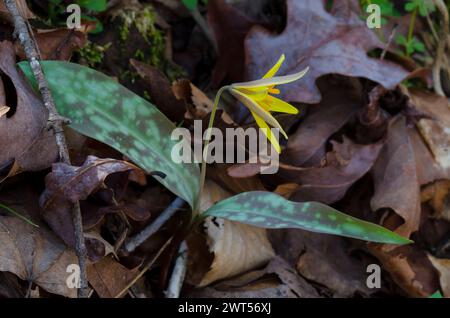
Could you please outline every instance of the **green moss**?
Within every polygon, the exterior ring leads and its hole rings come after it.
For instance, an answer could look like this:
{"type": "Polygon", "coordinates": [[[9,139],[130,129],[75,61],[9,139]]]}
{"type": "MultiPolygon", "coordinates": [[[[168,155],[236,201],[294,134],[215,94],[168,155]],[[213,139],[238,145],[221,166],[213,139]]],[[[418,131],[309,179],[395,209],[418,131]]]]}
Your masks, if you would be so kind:
{"type": "Polygon", "coordinates": [[[102,46],[91,42],[88,42],[84,47],[79,50],[78,49],[78,53],[82,59],[84,59],[87,65],[91,67],[94,67],[100,64],[103,60],[105,51],[111,46],[111,43],[107,43],[107,44],[102,46]]]}
{"type": "Polygon", "coordinates": [[[131,28],[134,27],[149,45],[149,51],[145,53],[141,51],[135,53],[135,57],[140,60],[151,64],[157,67],[160,67],[164,59],[165,42],[163,30],[162,31],[156,27],[156,16],[154,10],[151,6],[147,6],[140,11],[132,10],[125,10],[118,14],[122,21],[122,23],[119,29],[119,37],[123,45],[125,45],[129,37],[131,28]]]}

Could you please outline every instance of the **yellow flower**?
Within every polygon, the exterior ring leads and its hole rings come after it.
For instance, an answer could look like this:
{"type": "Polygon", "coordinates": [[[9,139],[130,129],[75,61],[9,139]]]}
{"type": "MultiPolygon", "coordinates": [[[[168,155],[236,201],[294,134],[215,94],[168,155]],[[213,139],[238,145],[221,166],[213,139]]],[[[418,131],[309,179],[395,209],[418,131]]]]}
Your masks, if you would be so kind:
{"type": "Polygon", "coordinates": [[[249,109],[255,119],[256,123],[263,131],[277,152],[281,153],[281,148],[277,139],[272,133],[269,126],[280,129],[281,133],[288,139],[287,135],[276,119],[272,116],[270,112],[277,112],[291,114],[298,114],[298,109],[282,100],[271,95],[275,95],[280,94],[280,90],[274,86],[293,82],[303,77],[308,70],[308,67],[300,72],[291,75],[274,77],[278,71],[285,59],[284,53],[275,65],[266,73],[262,79],[243,83],[238,83],[230,85],[229,89],[231,93],[249,109]]]}

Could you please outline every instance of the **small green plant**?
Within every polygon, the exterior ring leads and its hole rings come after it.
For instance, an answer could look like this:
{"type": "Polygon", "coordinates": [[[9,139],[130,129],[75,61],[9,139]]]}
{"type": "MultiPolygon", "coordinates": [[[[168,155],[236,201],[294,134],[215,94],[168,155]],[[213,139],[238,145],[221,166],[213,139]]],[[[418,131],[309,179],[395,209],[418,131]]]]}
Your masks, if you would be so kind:
{"type": "Polygon", "coordinates": [[[409,57],[416,52],[422,53],[425,52],[425,46],[423,42],[418,39],[414,36],[414,29],[418,13],[422,17],[427,17],[429,13],[435,11],[434,3],[430,0],[409,0],[405,3],[404,8],[406,11],[411,13],[411,17],[409,25],[408,32],[407,36],[399,35],[396,39],[396,43],[404,47],[406,56],[409,57]]]}
{"type": "Polygon", "coordinates": [[[154,10],[151,6],[146,6],[142,11],[127,10],[123,11],[118,15],[123,21],[119,29],[119,35],[120,41],[124,44],[128,39],[131,27],[135,27],[148,44],[149,50],[148,52],[137,51],[134,58],[160,68],[164,58],[165,42],[164,33],[155,26],[156,18],[154,10]]]}
{"type": "Polygon", "coordinates": [[[91,42],[88,42],[84,47],[79,50],[78,49],[78,53],[83,60],[91,67],[94,67],[100,64],[103,60],[105,51],[108,50],[111,45],[111,43],[106,43],[108,44],[102,46],[91,42]]]}
{"type": "MultiPolygon", "coordinates": [[[[75,0],[69,2],[72,3],[77,4],[80,6],[82,13],[81,17],[83,20],[95,22],[96,24],[96,28],[90,32],[92,33],[100,33],[103,29],[103,25],[100,20],[90,14],[93,13],[99,13],[105,11],[107,8],[107,0],[75,0]]],[[[48,3],[47,18],[43,21],[50,26],[65,26],[66,21],[65,17],[67,4],[64,0],[50,0],[48,3]]]]}
{"type": "MultiPolygon", "coordinates": [[[[176,126],[152,104],[135,94],[104,74],[80,65],[59,61],[43,61],[42,64],[59,113],[72,120],[71,127],[83,134],[107,144],[121,152],[147,171],[159,171],[162,175],[154,176],[157,181],[189,204],[192,210],[192,221],[185,230],[186,234],[210,215],[265,228],[297,228],[316,232],[332,234],[376,242],[395,244],[407,244],[411,241],[378,225],[355,218],[338,211],[330,206],[316,202],[296,202],[290,201],[274,193],[263,191],[244,192],[219,202],[204,211],[199,203],[205,179],[206,161],[202,160],[201,171],[195,162],[179,163],[174,161],[172,151],[178,146],[180,141],[171,138],[176,126]],[[76,81],[78,85],[70,85],[76,81]]],[[[274,77],[284,59],[282,58],[261,80],[235,84],[221,88],[216,96],[209,126],[211,127],[215,116],[221,93],[228,91],[240,100],[253,112],[259,126],[265,128],[279,126],[269,111],[282,111],[293,114],[292,106],[272,96],[280,92],[274,87],[297,80],[305,73],[294,74],[280,77],[274,77]],[[270,102],[267,110],[260,104],[270,102]]],[[[37,85],[27,61],[18,64],[36,89],[37,85]]],[[[271,143],[276,145],[276,140],[267,134],[271,143]]],[[[209,147],[205,142],[205,151],[209,147]]]]}
{"type": "MultiPolygon", "coordinates": [[[[197,9],[199,0],[181,0],[184,5],[191,11],[193,11],[197,9]]],[[[200,0],[202,4],[203,3],[205,5],[207,4],[208,0],[200,0]]]]}

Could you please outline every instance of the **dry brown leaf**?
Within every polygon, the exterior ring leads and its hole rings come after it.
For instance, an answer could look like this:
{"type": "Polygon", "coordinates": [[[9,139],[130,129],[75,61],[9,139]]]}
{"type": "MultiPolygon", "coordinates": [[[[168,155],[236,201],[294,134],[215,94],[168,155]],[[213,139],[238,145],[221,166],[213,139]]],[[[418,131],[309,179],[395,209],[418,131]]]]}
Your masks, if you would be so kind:
{"type": "Polygon", "coordinates": [[[0,239],[1,243],[0,254],[0,271],[5,271],[12,272],[23,280],[33,282],[49,292],[68,297],[76,297],[78,290],[68,288],[67,281],[69,275],[66,271],[68,265],[73,264],[77,264],[77,259],[74,253],[71,251],[51,233],[42,226],[38,228],[31,225],[16,217],[10,217],[0,216],[0,239]]]}
{"type": "Polygon", "coordinates": [[[371,200],[371,206],[373,211],[383,208],[392,208],[405,222],[397,228],[396,232],[405,237],[409,237],[411,233],[418,229],[420,220],[420,187],[417,172],[413,146],[409,137],[408,130],[404,117],[395,117],[389,125],[387,141],[378,158],[373,168],[373,175],[375,187],[375,193],[371,200]]]}
{"type": "Polygon", "coordinates": [[[244,41],[248,32],[257,22],[252,20],[224,0],[214,0],[208,2],[208,23],[214,35],[218,50],[218,58],[212,74],[212,86],[217,87],[223,82],[239,82],[244,79],[245,57],[244,41]]]}
{"type": "Polygon", "coordinates": [[[147,89],[152,101],[162,112],[168,116],[168,118],[175,122],[180,122],[184,119],[184,115],[186,111],[186,106],[184,102],[177,99],[172,90],[171,84],[166,76],[156,68],[150,65],[131,59],[130,63],[145,82],[147,89]]]}
{"type": "Polygon", "coordinates": [[[431,119],[421,119],[417,125],[422,135],[438,164],[446,171],[450,174],[450,104],[447,98],[423,91],[411,91],[410,94],[412,104],[420,110],[431,116],[431,119]]]}
{"type": "Polygon", "coordinates": [[[298,275],[293,267],[280,257],[275,257],[269,262],[265,268],[249,272],[232,279],[224,281],[213,286],[201,289],[194,290],[190,297],[237,298],[317,298],[319,295],[313,286],[308,283],[304,278],[298,275]]]}
{"type": "Polygon", "coordinates": [[[416,244],[400,246],[369,244],[369,249],[372,254],[379,259],[384,269],[389,272],[391,276],[398,286],[402,288],[409,297],[427,297],[436,291],[439,285],[439,281],[436,273],[425,251],[416,244]]]}
{"type": "Polygon", "coordinates": [[[46,188],[40,199],[40,203],[43,210],[43,217],[57,235],[61,237],[65,243],[72,247],[75,246],[74,228],[71,216],[72,205],[77,201],[86,200],[89,195],[103,185],[107,176],[113,173],[120,172],[129,171],[137,173],[142,173],[141,169],[131,163],[114,159],[101,159],[94,156],[88,156],[83,166],[79,167],[68,165],[64,163],[57,163],[53,164],[51,173],[46,178],[46,188]]]}
{"type": "MultiPolygon", "coordinates": [[[[39,49],[41,55],[41,59],[46,60],[62,60],[69,61],[74,51],[83,47],[87,42],[87,34],[80,31],[63,28],[58,29],[46,30],[36,30],[34,33],[34,37],[39,49]]],[[[25,59],[25,55],[20,42],[16,41],[15,44],[15,49],[18,55],[21,59],[25,59]]]]}
{"type": "Polygon", "coordinates": [[[315,83],[320,76],[328,74],[338,74],[356,77],[365,77],[382,85],[387,88],[393,88],[403,80],[408,74],[403,68],[391,62],[370,58],[366,52],[385,46],[380,41],[374,31],[367,28],[366,23],[360,17],[360,12],[351,5],[351,1],[334,1],[332,10],[327,11],[325,7],[325,1],[309,0],[287,0],[287,24],[285,30],[280,34],[274,34],[259,26],[253,27],[246,37],[245,45],[247,52],[247,70],[249,79],[256,79],[261,77],[268,68],[275,63],[282,54],[286,53],[286,61],[279,74],[290,74],[298,72],[309,66],[310,70],[302,80],[289,85],[282,94],[284,100],[295,102],[316,103],[320,101],[321,95],[315,83]]]}
{"type": "Polygon", "coordinates": [[[129,270],[111,257],[106,257],[101,261],[92,265],[87,268],[87,276],[89,282],[97,293],[102,298],[114,298],[131,283],[138,273],[138,269],[129,270]]]}
{"type": "MultiPolygon", "coordinates": [[[[17,6],[20,14],[26,19],[31,19],[35,18],[35,16],[33,12],[31,12],[27,5],[27,4],[26,0],[16,0],[17,6]]],[[[5,6],[4,1],[0,2],[0,18],[5,19],[9,21],[11,21],[11,20],[9,12],[5,6]]]]}
{"type": "Polygon", "coordinates": [[[344,136],[342,144],[331,140],[333,150],[327,153],[325,160],[322,166],[316,167],[301,168],[289,166],[281,166],[278,175],[282,183],[295,183],[299,184],[298,188],[294,191],[290,199],[297,201],[318,201],[328,204],[333,203],[342,198],[351,186],[371,169],[378,156],[383,145],[382,142],[366,145],[360,145],[355,143],[348,138],[344,136]]]}
{"type": "Polygon", "coordinates": [[[265,230],[238,223],[225,220],[208,218],[205,222],[206,231],[208,238],[208,243],[210,250],[215,256],[210,269],[203,278],[198,286],[205,286],[215,281],[233,276],[261,266],[268,262],[274,255],[273,250],[267,238],[265,230]]]}
{"type": "MultiPolygon", "coordinates": [[[[231,277],[248,271],[264,265],[275,255],[266,235],[266,230],[239,223],[217,218],[207,218],[204,224],[208,249],[214,255],[212,263],[204,264],[196,264],[194,263],[190,266],[193,271],[199,271],[200,266],[206,269],[206,274],[195,273],[197,277],[202,276],[197,283],[198,286],[205,286],[219,280],[231,277]]],[[[202,197],[201,206],[202,211],[219,201],[231,196],[231,194],[212,181],[208,180],[205,186],[205,191],[202,197]]],[[[201,253],[194,250],[200,247],[191,245],[190,249],[195,253],[201,253]]],[[[199,257],[191,257],[189,257],[198,261],[199,257]]],[[[207,258],[200,257],[201,261],[207,258]]]]}
{"type": "Polygon", "coordinates": [[[13,46],[10,42],[4,41],[0,43],[0,66],[3,81],[0,81],[0,105],[5,105],[14,109],[14,113],[10,116],[4,116],[0,117],[0,158],[0,166],[11,159],[15,159],[20,167],[22,171],[33,171],[45,169],[51,165],[56,159],[58,155],[55,139],[52,132],[44,128],[46,124],[47,116],[47,111],[40,100],[33,91],[22,75],[18,73],[15,63],[15,55],[13,46]]]}
{"type": "Polygon", "coordinates": [[[184,118],[191,119],[202,119],[206,116],[212,111],[213,103],[205,94],[188,80],[184,79],[179,80],[172,84],[172,90],[174,94],[177,99],[183,101],[186,105],[187,110],[184,118]]]}
{"type": "Polygon", "coordinates": [[[436,258],[430,255],[428,255],[429,258],[433,265],[439,273],[440,281],[441,288],[445,297],[450,298],[450,259],[442,259],[436,258]]]}
{"type": "Polygon", "coordinates": [[[430,184],[423,188],[421,192],[421,202],[428,202],[433,208],[435,212],[433,216],[444,219],[450,221],[450,180],[439,180],[432,184],[430,184]]]}

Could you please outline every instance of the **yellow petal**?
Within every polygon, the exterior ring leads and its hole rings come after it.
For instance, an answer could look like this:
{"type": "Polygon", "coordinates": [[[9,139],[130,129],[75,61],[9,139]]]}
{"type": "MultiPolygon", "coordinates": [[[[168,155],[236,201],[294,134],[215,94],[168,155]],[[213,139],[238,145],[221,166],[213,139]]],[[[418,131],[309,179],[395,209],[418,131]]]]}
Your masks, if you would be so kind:
{"type": "Polygon", "coordinates": [[[238,83],[232,84],[231,87],[236,89],[249,88],[272,87],[272,86],[284,84],[293,82],[303,77],[308,71],[310,67],[308,67],[303,70],[297,73],[289,75],[269,78],[265,78],[258,80],[248,82],[238,83]]]}
{"type": "Polygon", "coordinates": [[[253,112],[251,112],[257,124],[262,130],[273,146],[275,150],[279,153],[281,153],[281,148],[277,139],[272,133],[269,126],[266,123],[263,119],[253,112]]]}
{"type": "Polygon", "coordinates": [[[279,128],[282,134],[288,139],[287,135],[281,126],[275,118],[266,110],[259,104],[248,95],[244,94],[238,90],[234,89],[230,89],[230,93],[243,103],[248,109],[256,114],[260,117],[272,127],[279,128]]]}
{"type": "Polygon", "coordinates": [[[271,78],[275,76],[276,72],[277,73],[285,59],[285,55],[283,53],[277,62],[263,77],[263,79],[267,78],[271,78]]]}
{"type": "Polygon", "coordinates": [[[238,90],[242,93],[248,96],[252,99],[256,101],[258,101],[266,99],[268,95],[269,89],[266,87],[257,87],[255,88],[241,88],[236,90],[238,90]]]}
{"type": "Polygon", "coordinates": [[[279,112],[283,113],[292,114],[298,114],[298,111],[299,112],[297,108],[282,100],[272,96],[268,95],[266,99],[267,106],[269,111],[279,112]]]}

